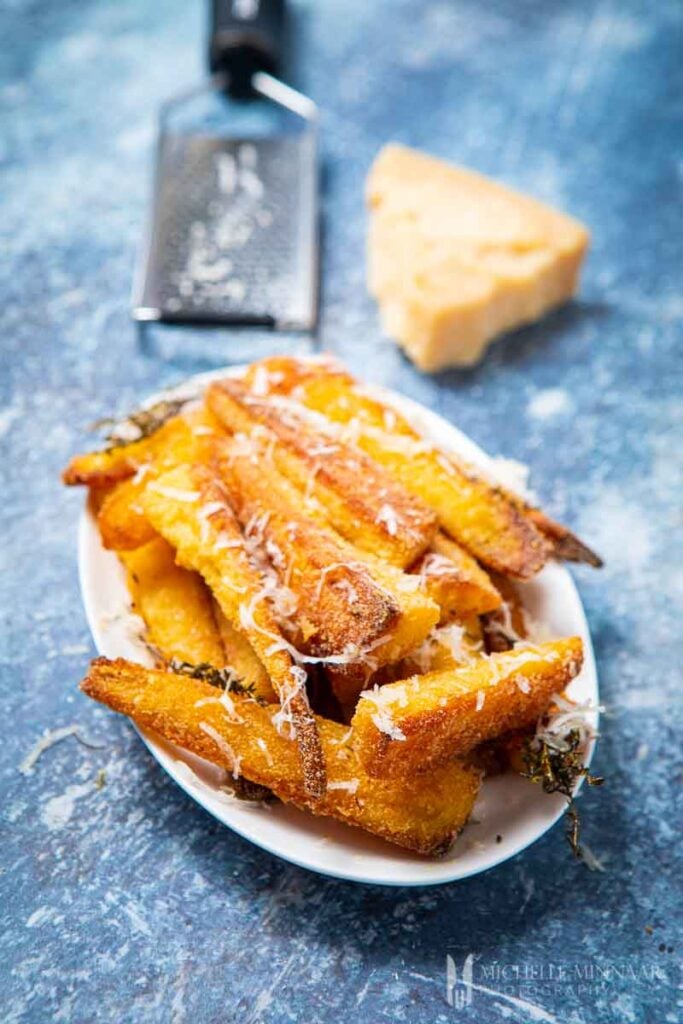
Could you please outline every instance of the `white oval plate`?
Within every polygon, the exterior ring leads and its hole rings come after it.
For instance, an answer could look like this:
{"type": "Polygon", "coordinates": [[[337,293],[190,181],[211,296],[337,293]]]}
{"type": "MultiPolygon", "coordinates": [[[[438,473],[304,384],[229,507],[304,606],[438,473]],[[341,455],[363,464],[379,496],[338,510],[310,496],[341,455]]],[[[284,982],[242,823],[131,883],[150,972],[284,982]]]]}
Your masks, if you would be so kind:
{"type": "MultiPolygon", "coordinates": [[[[234,798],[219,787],[224,773],[190,754],[143,732],[142,737],[152,754],[178,785],[218,820],[258,846],[290,862],[325,875],[358,882],[402,886],[430,885],[454,881],[485,871],[515,855],[543,835],[562,815],[566,805],[562,797],[545,795],[538,786],[511,773],[484,781],[471,821],[446,857],[427,859],[402,850],[350,826],[303,812],[285,804],[252,805],[234,798]]],[[[115,554],[103,548],[93,515],[86,508],[79,528],[79,565],[81,589],[88,622],[99,653],[110,658],[122,657],[151,665],[149,652],[140,638],[140,622],[131,612],[123,569],[115,554]]],[[[552,562],[529,584],[524,585],[524,602],[531,615],[556,636],[579,635],[585,644],[584,668],[567,690],[573,700],[598,705],[597,677],[590,635],[580,599],[568,570],[552,562]]],[[[496,463],[451,424],[419,404],[397,393],[374,389],[380,398],[393,404],[426,438],[496,476],[496,463]]],[[[212,379],[241,372],[241,366],[194,377],[179,388],[151,398],[148,405],[170,394],[196,394],[212,379]]],[[[590,724],[597,730],[597,709],[590,724]]],[[[592,758],[593,743],[586,757],[592,758]]]]}

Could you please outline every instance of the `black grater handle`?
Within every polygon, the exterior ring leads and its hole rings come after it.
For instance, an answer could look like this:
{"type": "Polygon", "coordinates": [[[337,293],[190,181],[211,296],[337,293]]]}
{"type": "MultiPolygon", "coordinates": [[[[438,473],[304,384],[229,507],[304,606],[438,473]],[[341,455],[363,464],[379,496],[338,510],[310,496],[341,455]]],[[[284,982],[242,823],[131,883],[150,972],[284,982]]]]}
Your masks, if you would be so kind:
{"type": "Polygon", "coordinates": [[[251,93],[251,78],[258,70],[273,74],[277,72],[282,47],[285,24],[285,0],[211,0],[211,23],[209,53],[209,65],[212,74],[222,74],[226,76],[228,90],[233,96],[246,97],[251,93]]]}

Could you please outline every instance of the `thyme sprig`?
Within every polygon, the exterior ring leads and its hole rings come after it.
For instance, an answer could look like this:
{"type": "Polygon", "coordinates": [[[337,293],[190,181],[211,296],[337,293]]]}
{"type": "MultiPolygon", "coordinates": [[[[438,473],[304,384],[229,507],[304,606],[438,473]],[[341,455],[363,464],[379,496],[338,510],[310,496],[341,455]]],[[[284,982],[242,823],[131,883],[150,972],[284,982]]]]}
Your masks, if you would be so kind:
{"type": "Polygon", "coordinates": [[[540,784],[546,794],[559,793],[567,799],[567,839],[575,857],[581,860],[584,856],[580,841],[580,833],[581,823],[574,799],[574,789],[579,778],[584,777],[588,785],[599,786],[605,781],[602,777],[591,775],[583,762],[582,743],[581,732],[577,729],[572,729],[563,737],[562,748],[553,745],[539,735],[526,739],[522,751],[522,756],[526,769],[522,774],[533,782],[540,784]]]}
{"type": "Polygon", "coordinates": [[[107,430],[103,437],[109,446],[106,450],[123,447],[136,442],[153,434],[170,419],[178,414],[187,403],[187,398],[180,399],[164,399],[147,408],[137,410],[121,418],[105,418],[97,421],[91,425],[91,429],[95,431],[107,430]]]}
{"type": "Polygon", "coordinates": [[[206,662],[195,664],[182,661],[178,659],[172,659],[168,666],[172,672],[183,675],[206,682],[213,686],[228,692],[244,695],[255,699],[254,683],[246,684],[236,677],[230,667],[218,668],[206,662]]]}

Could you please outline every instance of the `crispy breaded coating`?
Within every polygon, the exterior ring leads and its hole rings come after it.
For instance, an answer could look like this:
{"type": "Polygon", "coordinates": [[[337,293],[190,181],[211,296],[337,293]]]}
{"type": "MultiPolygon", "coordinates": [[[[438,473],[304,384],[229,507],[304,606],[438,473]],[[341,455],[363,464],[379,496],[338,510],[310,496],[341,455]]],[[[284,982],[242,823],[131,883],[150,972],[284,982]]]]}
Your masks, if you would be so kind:
{"type": "Polygon", "coordinates": [[[326,815],[358,827],[408,849],[429,855],[444,853],[465,824],[471,812],[480,784],[480,771],[455,759],[431,773],[396,783],[368,776],[345,738],[346,728],[323,718],[316,721],[328,768],[328,787],[322,798],[313,800],[303,784],[295,745],[279,733],[273,722],[273,709],[237,694],[227,694],[227,701],[213,686],[195,679],[147,669],[121,660],[96,659],[80,687],[89,696],[130,717],[140,726],[211,762],[268,788],[281,799],[318,814],[326,815]]]}
{"type": "Polygon", "coordinates": [[[141,498],[148,481],[145,477],[139,480],[135,477],[130,477],[117,483],[111,488],[102,502],[97,515],[97,522],[104,547],[115,551],[131,551],[153,540],[156,532],[144,513],[141,503],[141,498]]]}
{"type": "Polygon", "coordinates": [[[299,495],[273,467],[262,461],[260,444],[245,447],[244,438],[224,440],[215,450],[217,464],[232,507],[241,523],[247,540],[260,549],[296,602],[290,617],[297,630],[296,640],[309,655],[328,658],[371,649],[378,638],[384,638],[396,625],[400,612],[397,600],[374,581],[367,566],[358,560],[349,546],[327,526],[306,516],[299,495]]]}
{"type": "Polygon", "coordinates": [[[469,665],[455,670],[413,677],[364,694],[359,701],[351,724],[359,756],[370,774],[386,777],[403,777],[431,768],[453,756],[463,756],[481,743],[505,732],[532,724],[547,710],[553,695],[562,691],[581,669],[583,661],[583,646],[579,637],[536,645],[524,645],[507,652],[476,659],[469,665]]]}
{"type": "Polygon", "coordinates": [[[128,583],[135,609],[147,625],[147,639],[167,663],[173,659],[193,665],[206,664],[218,668],[230,668],[244,686],[251,687],[256,697],[270,701],[277,699],[267,674],[249,642],[228,623],[200,575],[176,564],[174,549],[156,533],[155,539],[133,551],[121,552],[120,557],[128,572],[128,583]]]}
{"type": "Polygon", "coordinates": [[[304,377],[294,390],[293,397],[305,406],[346,427],[340,438],[354,444],[378,463],[400,484],[434,510],[443,529],[483,564],[515,578],[530,579],[542,568],[551,552],[549,543],[522,510],[501,490],[480,477],[476,472],[422,439],[397,411],[370,396],[340,372],[304,377]]]}
{"type": "MultiPolygon", "coordinates": [[[[332,359],[310,361],[287,357],[275,357],[252,364],[244,377],[245,382],[256,394],[292,396],[309,408],[323,413],[336,421],[344,423],[358,419],[368,427],[414,439],[416,435],[405,419],[364,392],[340,363],[332,359]],[[353,398],[349,400],[348,391],[353,392],[353,398]]],[[[552,519],[539,509],[503,488],[496,488],[506,499],[520,509],[526,519],[532,523],[548,542],[554,556],[561,560],[584,563],[599,568],[603,563],[601,558],[565,526],[552,519]]],[[[493,568],[505,571],[501,566],[492,564],[493,568]]]]}
{"type": "Polygon", "coordinates": [[[501,597],[490,577],[466,551],[440,531],[432,542],[431,548],[411,567],[411,572],[418,576],[424,589],[440,607],[442,623],[472,615],[480,615],[491,611],[500,605],[501,597]]]}
{"type": "Polygon", "coordinates": [[[229,622],[217,601],[212,598],[213,613],[222,643],[224,655],[224,665],[230,667],[243,686],[252,691],[255,697],[269,701],[278,700],[265,669],[247,638],[229,622]]]}
{"type": "Polygon", "coordinates": [[[178,563],[202,575],[230,623],[244,634],[264,666],[282,704],[283,724],[290,723],[296,732],[308,785],[312,794],[319,795],[324,791],[325,781],[324,763],[305,689],[305,671],[293,662],[288,645],[278,626],[263,579],[249,561],[240,528],[217,475],[206,466],[180,466],[150,483],[143,496],[144,510],[157,531],[175,548],[178,563]]]}
{"type": "Polygon", "coordinates": [[[215,433],[222,433],[222,425],[207,408],[202,406],[171,417],[156,430],[138,441],[119,445],[108,449],[75,456],[64,471],[62,477],[64,483],[69,485],[108,486],[129,478],[137,474],[141,477],[157,475],[177,464],[202,460],[204,446],[215,433]]]}
{"type": "Polygon", "coordinates": [[[350,542],[362,549],[404,569],[423,553],[436,532],[436,516],[427,505],[393,480],[379,465],[357,449],[332,436],[326,437],[319,424],[312,423],[302,408],[285,401],[281,404],[251,395],[244,382],[227,379],[210,386],[207,391],[207,405],[230,431],[250,435],[256,428],[267,440],[263,455],[272,461],[277,469],[303,492],[308,503],[312,497],[321,505],[334,528],[350,542]]]}
{"type": "Polygon", "coordinates": [[[217,462],[231,501],[248,534],[257,530],[257,546],[265,550],[282,583],[295,593],[298,605],[293,617],[302,634],[302,642],[312,654],[325,658],[349,654],[328,664],[346,669],[358,668],[367,676],[368,668],[394,660],[423,640],[438,621],[439,607],[419,590],[419,581],[348,544],[328,525],[304,514],[298,493],[279,472],[261,459],[259,440],[239,438],[221,441],[215,448],[217,462]]]}
{"type": "Polygon", "coordinates": [[[152,541],[132,551],[122,553],[121,558],[127,571],[129,588],[136,611],[146,623],[147,639],[165,661],[175,659],[193,664],[204,663],[219,667],[225,663],[223,648],[213,613],[211,597],[200,575],[176,565],[174,551],[164,539],[157,534],[152,541]]]}

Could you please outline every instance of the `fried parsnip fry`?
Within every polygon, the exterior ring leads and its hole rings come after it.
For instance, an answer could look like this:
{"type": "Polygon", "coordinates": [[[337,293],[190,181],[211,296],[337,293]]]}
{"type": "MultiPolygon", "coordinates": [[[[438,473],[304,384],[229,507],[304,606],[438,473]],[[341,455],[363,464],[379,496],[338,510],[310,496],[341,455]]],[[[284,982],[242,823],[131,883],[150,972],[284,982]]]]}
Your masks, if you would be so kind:
{"type": "Polygon", "coordinates": [[[560,560],[588,564],[595,568],[601,568],[604,564],[602,558],[565,526],[548,517],[541,509],[533,507],[525,506],[526,514],[549,540],[552,544],[554,556],[560,560]]]}
{"type": "Polygon", "coordinates": [[[296,388],[296,399],[305,406],[346,427],[340,438],[354,444],[378,463],[400,484],[435,511],[444,530],[483,564],[515,578],[530,579],[542,568],[552,550],[544,536],[509,497],[467,467],[423,440],[399,413],[368,395],[342,374],[316,375],[303,380],[296,388]]]}
{"type": "MultiPolygon", "coordinates": [[[[252,364],[244,376],[245,383],[255,395],[264,396],[270,395],[291,396],[313,410],[323,413],[337,422],[346,423],[360,421],[365,427],[415,440],[417,435],[407,422],[391,408],[380,403],[358,386],[351,375],[335,359],[302,360],[291,357],[274,357],[252,364]],[[349,390],[354,397],[348,397],[349,390]]],[[[518,507],[526,519],[532,523],[548,542],[554,557],[561,560],[585,563],[597,568],[603,565],[602,559],[564,525],[553,520],[540,509],[530,505],[520,497],[501,488],[496,488],[507,500],[518,507]]],[[[499,565],[492,566],[504,571],[499,565]]]]}
{"type": "Polygon", "coordinates": [[[206,460],[211,440],[223,434],[222,427],[207,408],[199,407],[169,421],[165,430],[157,435],[154,450],[150,452],[149,461],[141,465],[134,476],[119,482],[111,488],[98,513],[98,525],[104,546],[118,551],[134,549],[152,539],[156,532],[145,515],[142,504],[142,496],[147,485],[162,473],[179,464],[206,460]]]}
{"type": "Polygon", "coordinates": [[[90,514],[96,518],[98,516],[102,506],[117,485],[107,485],[93,486],[88,488],[87,499],[87,507],[90,514]]]}
{"type": "Polygon", "coordinates": [[[416,498],[362,452],[324,431],[325,421],[321,425],[310,422],[310,415],[295,404],[253,397],[243,382],[227,379],[209,386],[206,398],[209,407],[228,429],[235,433],[251,434],[257,428],[268,441],[263,453],[277,469],[304,493],[306,504],[314,499],[324,510],[333,527],[350,542],[362,549],[401,568],[408,566],[425,551],[436,531],[436,516],[421,500],[416,498]]]}
{"type": "Polygon", "coordinates": [[[439,609],[429,597],[421,593],[415,579],[346,543],[331,527],[302,513],[300,495],[278,471],[260,458],[259,442],[254,438],[246,446],[244,437],[221,441],[213,451],[231,502],[246,531],[268,555],[280,582],[293,593],[297,601],[292,617],[298,628],[305,651],[340,667],[356,664],[367,673],[367,666],[395,660],[424,639],[438,619],[439,609]]]}
{"type": "Polygon", "coordinates": [[[549,517],[543,510],[529,502],[525,497],[506,488],[500,487],[501,492],[522,511],[525,516],[531,521],[544,536],[551,546],[553,557],[559,560],[587,564],[595,568],[601,568],[604,564],[602,558],[577,536],[565,526],[549,517]]]}
{"type": "Polygon", "coordinates": [[[451,757],[464,755],[483,742],[510,730],[522,728],[534,722],[545,712],[554,694],[562,691],[581,669],[583,658],[582,642],[578,637],[537,645],[520,646],[511,651],[480,658],[460,669],[420,676],[384,686],[361,697],[352,722],[353,738],[360,758],[370,774],[385,777],[410,777],[412,773],[430,769],[451,757]]]}
{"type": "Polygon", "coordinates": [[[411,568],[411,572],[419,576],[422,586],[426,592],[440,606],[442,623],[472,615],[479,615],[492,611],[501,605],[501,597],[489,576],[467,552],[440,531],[433,540],[430,550],[411,568]]]}
{"type": "Polygon", "coordinates": [[[464,623],[453,622],[435,627],[424,642],[400,660],[383,667],[373,674],[369,680],[366,689],[374,689],[418,675],[423,676],[427,674],[456,669],[469,664],[483,653],[482,632],[479,617],[473,616],[464,623]]]}
{"type": "Polygon", "coordinates": [[[156,532],[144,514],[140,500],[147,481],[132,477],[121,481],[113,486],[101,504],[97,517],[98,526],[104,547],[118,551],[128,551],[136,549],[154,539],[156,532]]]}
{"type": "Polygon", "coordinates": [[[105,486],[116,483],[131,476],[149,459],[152,448],[151,438],[145,438],[141,441],[101,451],[95,451],[74,456],[62,474],[62,480],[67,485],[105,486]]]}
{"type": "Polygon", "coordinates": [[[293,662],[289,645],[280,631],[269,598],[269,588],[248,559],[241,530],[218,478],[207,466],[178,466],[149,484],[143,496],[144,511],[157,531],[175,548],[178,564],[201,573],[229,622],[245,636],[261,661],[280,700],[282,724],[293,726],[300,749],[305,779],[311,795],[319,796],[325,789],[325,767],[314,719],[309,707],[305,687],[305,671],[293,662]]]}
{"type": "Polygon", "coordinates": [[[342,657],[346,651],[363,652],[394,628],[401,613],[397,601],[374,581],[366,565],[358,561],[345,543],[327,527],[303,514],[299,495],[275,469],[261,461],[259,447],[245,449],[243,438],[224,441],[216,452],[218,467],[232,507],[241,523],[248,541],[269,558],[281,586],[285,586],[295,599],[290,618],[296,626],[295,641],[309,654],[319,658],[342,657]]]}
{"type": "Polygon", "coordinates": [[[219,421],[203,406],[170,418],[152,433],[138,441],[118,445],[103,451],[97,451],[75,456],[64,471],[62,478],[67,485],[87,485],[91,487],[115,484],[137,474],[141,477],[157,474],[178,464],[201,459],[202,448],[214,433],[221,433],[223,428],[219,421]]]}
{"type": "Polygon", "coordinates": [[[81,686],[87,695],[130,717],[140,726],[207,760],[266,787],[283,800],[314,813],[330,816],[413,851],[433,855],[445,852],[465,824],[471,812],[480,783],[480,771],[455,760],[417,779],[408,778],[399,784],[367,776],[345,736],[345,727],[324,719],[316,720],[328,768],[328,787],[321,799],[313,800],[303,784],[294,744],[282,737],[273,723],[273,709],[236,694],[223,704],[219,690],[202,681],[151,670],[120,660],[96,659],[81,686]]]}
{"type": "Polygon", "coordinates": [[[193,664],[206,663],[218,667],[225,665],[224,653],[218,628],[213,614],[211,598],[200,576],[175,564],[174,550],[157,534],[155,539],[133,551],[123,553],[121,557],[128,574],[128,583],[135,609],[147,625],[147,639],[165,661],[177,660],[193,664]]]}
{"type": "Polygon", "coordinates": [[[183,430],[184,426],[180,417],[174,417],[152,434],[137,441],[116,446],[103,451],[97,451],[75,456],[64,471],[62,478],[66,485],[86,485],[90,486],[116,483],[132,476],[143,466],[150,462],[161,445],[175,438],[179,430],[183,430]]]}
{"type": "Polygon", "coordinates": [[[149,641],[167,663],[174,659],[193,665],[207,664],[216,668],[229,668],[237,679],[259,699],[273,701],[277,699],[267,673],[247,640],[230,625],[208,591],[201,576],[176,564],[175,553],[169,544],[157,534],[156,539],[133,551],[121,552],[120,556],[128,572],[128,582],[135,609],[145,621],[149,641]]]}

